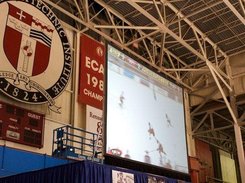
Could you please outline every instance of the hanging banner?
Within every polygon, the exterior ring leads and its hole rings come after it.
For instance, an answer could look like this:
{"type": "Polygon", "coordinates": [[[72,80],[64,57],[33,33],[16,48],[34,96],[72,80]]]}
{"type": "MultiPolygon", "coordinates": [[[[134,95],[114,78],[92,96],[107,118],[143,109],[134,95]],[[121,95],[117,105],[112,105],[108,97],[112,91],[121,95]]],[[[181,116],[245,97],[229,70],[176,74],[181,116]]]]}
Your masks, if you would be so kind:
{"type": "Polygon", "coordinates": [[[100,110],[96,108],[92,107],[88,105],[87,104],[86,111],[86,130],[90,132],[94,133],[98,135],[98,138],[96,143],[97,147],[97,152],[102,152],[103,142],[103,133],[102,116],[102,110],[100,110]]]}
{"type": "Polygon", "coordinates": [[[32,104],[40,104],[47,103],[50,110],[57,113],[61,113],[60,108],[62,107],[56,105],[55,99],[65,90],[71,75],[72,69],[71,50],[67,36],[59,20],[48,6],[41,1],[22,1],[0,0],[0,15],[1,19],[0,24],[0,38],[1,42],[0,49],[0,56],[1,60],[0,65],[0,92],[10,97],[15,100],[25,103],[32,104]]]}
{"type": "Polygon", "coordinates": [[[90,105],[99,109],[102,109],[103,105],[103,85],[104,75],[105,49],[104,45],[100,43],[85,35],[81,35],[80,64],[80,83],[78,100],[81,104],[82,103],[90,105]]]}

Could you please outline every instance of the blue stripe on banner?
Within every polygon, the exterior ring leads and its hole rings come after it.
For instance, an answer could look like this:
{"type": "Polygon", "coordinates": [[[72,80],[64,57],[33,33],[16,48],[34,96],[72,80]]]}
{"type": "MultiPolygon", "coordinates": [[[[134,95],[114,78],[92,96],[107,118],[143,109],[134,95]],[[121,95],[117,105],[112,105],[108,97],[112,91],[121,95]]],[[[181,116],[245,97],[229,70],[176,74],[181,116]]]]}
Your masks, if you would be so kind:
{"type": "Polygon", "coordinates": [[[46,41],[51,42],[51,40],[47,35],[42,32],[37,30],[31,29],[30,34],[33,34],[41,37],[46,40],[46,41]]]}
{"type": "Polygon", "coordinates": [[[132,79],[134,79],[135,74],[128,70],[124,69],[123,74],[128,77],[132,79]]]}
{"type": "Polygon", "coordinates": [[[42,40],[44,42],[50,47],[51,45],[51,39],[43,33],[39,31],[33,30],[33,28],[30,32],[30,37],[31,37],[42,40]]]}

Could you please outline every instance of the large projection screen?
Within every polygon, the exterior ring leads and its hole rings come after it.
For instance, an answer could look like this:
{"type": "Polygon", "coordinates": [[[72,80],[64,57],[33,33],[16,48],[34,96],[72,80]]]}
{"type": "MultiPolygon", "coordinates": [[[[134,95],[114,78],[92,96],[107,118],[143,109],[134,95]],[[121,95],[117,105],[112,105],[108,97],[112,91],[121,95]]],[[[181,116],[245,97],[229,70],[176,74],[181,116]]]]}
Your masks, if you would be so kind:
{"type": "Polygon", "coordinates": [[[140,64],[128,56],[111,45],[107,45],[107,74],[106,81],[105,130],[105,155],[124,158],[139,162],[148,164],[183,173],[188,173],[187,148],[186,144],[185,119],[182,88],[171,82],[140,64]]]}

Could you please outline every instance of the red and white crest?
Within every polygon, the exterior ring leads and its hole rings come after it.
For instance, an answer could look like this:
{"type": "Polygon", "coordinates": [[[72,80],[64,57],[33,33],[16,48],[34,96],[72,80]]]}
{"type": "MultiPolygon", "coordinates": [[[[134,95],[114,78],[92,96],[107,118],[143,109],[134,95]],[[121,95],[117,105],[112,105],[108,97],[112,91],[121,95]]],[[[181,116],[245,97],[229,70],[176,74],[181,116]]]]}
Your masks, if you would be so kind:
{"type": "Polygon", "coordinates": [[[48,103],[50,110],[59,113],[59,107],[55,105],[55,99],[63,92],[67,85],[72,71],[72,59],[71,50],[68,38],[59,20],[48,6],[43,1],[0,0],[0,18],[1,16],[0,26],[0,92],[16,100],[30,104],[41,104],[48,103]]]}
{"type": "Polygon", "coordinates": [[[44,72],[48,66],[50,57],[50,50],[52,42],[52,38],[53,30],[50,26],[42,22],[37,18],[20,9],[9,3],[8,4],[9,8],[6,27],[5,29],[3,45],[4,51],[8,59],[11,64],[18,72],[27,76],[35,76],[40,74],[44,72]]]}

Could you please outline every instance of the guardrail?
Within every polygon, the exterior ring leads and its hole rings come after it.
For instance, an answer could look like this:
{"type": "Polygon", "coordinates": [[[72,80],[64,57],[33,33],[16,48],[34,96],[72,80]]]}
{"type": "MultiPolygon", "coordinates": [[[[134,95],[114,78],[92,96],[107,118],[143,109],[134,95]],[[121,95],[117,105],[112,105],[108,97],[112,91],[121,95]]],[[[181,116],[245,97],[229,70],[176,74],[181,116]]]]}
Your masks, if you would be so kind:
{"type": "Polygon", "coordinates": [[[52,155],[55,157],[71,159],[78,160],[84,160],[86,159],[95,161],[102,162],[102,158],[97,158],[97,155],[102,152],[97,152],[97,143],[98,135],[94,133],[78,128],[72,127],[68,125],[53,130],[53,136],[52,155]]]}
{"type": "Polygon", "coordinates": [[[224,181],[220,179],[208,176],[206,176],[206,182],[209,183],[232,183],[230,182],[224,181]]]}

